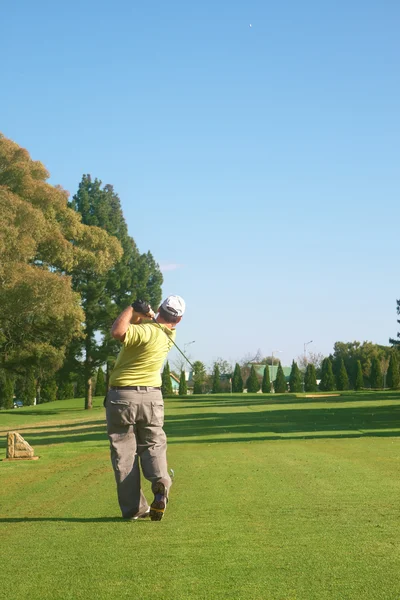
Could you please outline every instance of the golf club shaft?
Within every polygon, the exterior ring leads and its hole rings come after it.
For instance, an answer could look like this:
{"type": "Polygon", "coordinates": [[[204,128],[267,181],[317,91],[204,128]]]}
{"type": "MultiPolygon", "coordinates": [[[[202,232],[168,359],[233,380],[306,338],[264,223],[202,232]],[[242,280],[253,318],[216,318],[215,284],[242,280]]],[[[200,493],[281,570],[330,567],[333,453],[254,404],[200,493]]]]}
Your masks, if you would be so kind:
{"type": "MultiPolygon", "coordinates": [[[[180,353],[186,361],[187,361],[194,371],[194,367],[190,360],[189,360],[173,340],[169,338],[180,353]]],[[[159,323],[158,323],[154,317],[152,317],[153,322],[156,323],[163,331],[163,329],[159,323]]],[[[169,337],[168,335],[167,337],[169,337]]]]}

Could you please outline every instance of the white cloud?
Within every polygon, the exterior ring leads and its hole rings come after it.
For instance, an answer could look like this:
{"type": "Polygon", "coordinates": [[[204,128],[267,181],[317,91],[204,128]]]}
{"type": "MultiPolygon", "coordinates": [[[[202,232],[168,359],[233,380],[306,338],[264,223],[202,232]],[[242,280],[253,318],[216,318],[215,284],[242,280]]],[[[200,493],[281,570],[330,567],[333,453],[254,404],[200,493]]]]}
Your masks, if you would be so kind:
{"type": "Polygon", "coordinates": [[[164,264],[160,264],[160,268],[161,272],[173,271],[179,269],[183,267],[183,265],[182,264],[172,263],[168,263],[164,264]]]}

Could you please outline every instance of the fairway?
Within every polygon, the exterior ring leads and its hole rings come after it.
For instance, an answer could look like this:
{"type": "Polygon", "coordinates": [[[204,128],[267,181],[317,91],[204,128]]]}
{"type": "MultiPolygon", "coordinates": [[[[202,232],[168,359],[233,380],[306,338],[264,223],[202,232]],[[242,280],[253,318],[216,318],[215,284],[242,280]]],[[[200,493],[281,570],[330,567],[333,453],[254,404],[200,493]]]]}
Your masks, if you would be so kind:
{"type": "Polygon", "coordinates": [[[213,395],[166,399],[166,429],[169,440],[169,465],[176,473],[166,517],[159,523],[148,521],[126,522],[120,519],[105,430],[102,400],[96,397],[92,411],[84,411],[82,398],[0,412],[1,459],[5,457],[5,432],[17,430],[32,445],[40,461],[0,462],[1,597],[36,600],[96,599],[177,600],[201,599],[276,600],[400,600],[400,393],[355,393],[329,398],[297,398],[292,395],[213,395]]]}

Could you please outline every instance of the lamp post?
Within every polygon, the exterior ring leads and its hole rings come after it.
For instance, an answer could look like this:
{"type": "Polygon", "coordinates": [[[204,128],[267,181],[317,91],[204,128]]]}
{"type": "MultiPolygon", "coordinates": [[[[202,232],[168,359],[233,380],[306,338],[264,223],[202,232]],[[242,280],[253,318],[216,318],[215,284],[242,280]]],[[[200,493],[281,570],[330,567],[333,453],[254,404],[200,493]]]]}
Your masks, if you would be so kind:
{"type": "MultiPolygon", "coordinates": [[[[304,367],[306,370],[307,364],[306,351],[306,347],[314,341],[312,340],[310,340],[310,341],[303,344],[304,352],[304,367]]],[[[303,381],[303,394],[305,391],[305,374],[304,372],[303,381]]]]}
{"type": "Polygon", "coordinates": [[[271,375],[271,393],[273,393],[275,392],[273,383],[274,379],[274,370],[273,372],[274,364],[274,353],[281,353],[284,351],[278,350],[273,350],[272,352],[272,356],[271,375]]]}
{"type": "Polygon", "coordinates": [[[195,341],[194,339],[193,341],[185,343],[184,346],[184,352],[186,355],[186,347],[196,342],[195,341]]]}

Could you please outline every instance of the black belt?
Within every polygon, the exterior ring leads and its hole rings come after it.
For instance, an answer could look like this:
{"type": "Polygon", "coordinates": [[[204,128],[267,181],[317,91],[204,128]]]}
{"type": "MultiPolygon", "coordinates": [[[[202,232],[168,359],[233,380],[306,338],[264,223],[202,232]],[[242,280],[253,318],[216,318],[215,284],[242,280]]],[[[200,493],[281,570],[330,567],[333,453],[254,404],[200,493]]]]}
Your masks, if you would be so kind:
{"type": "Polygon", "coordinates": [[[113,386],[109,389],[114,390],[124,390],[145,391],[149,391],[158,390],[162,389],[160,387],[146,386],[113,386]]]}

